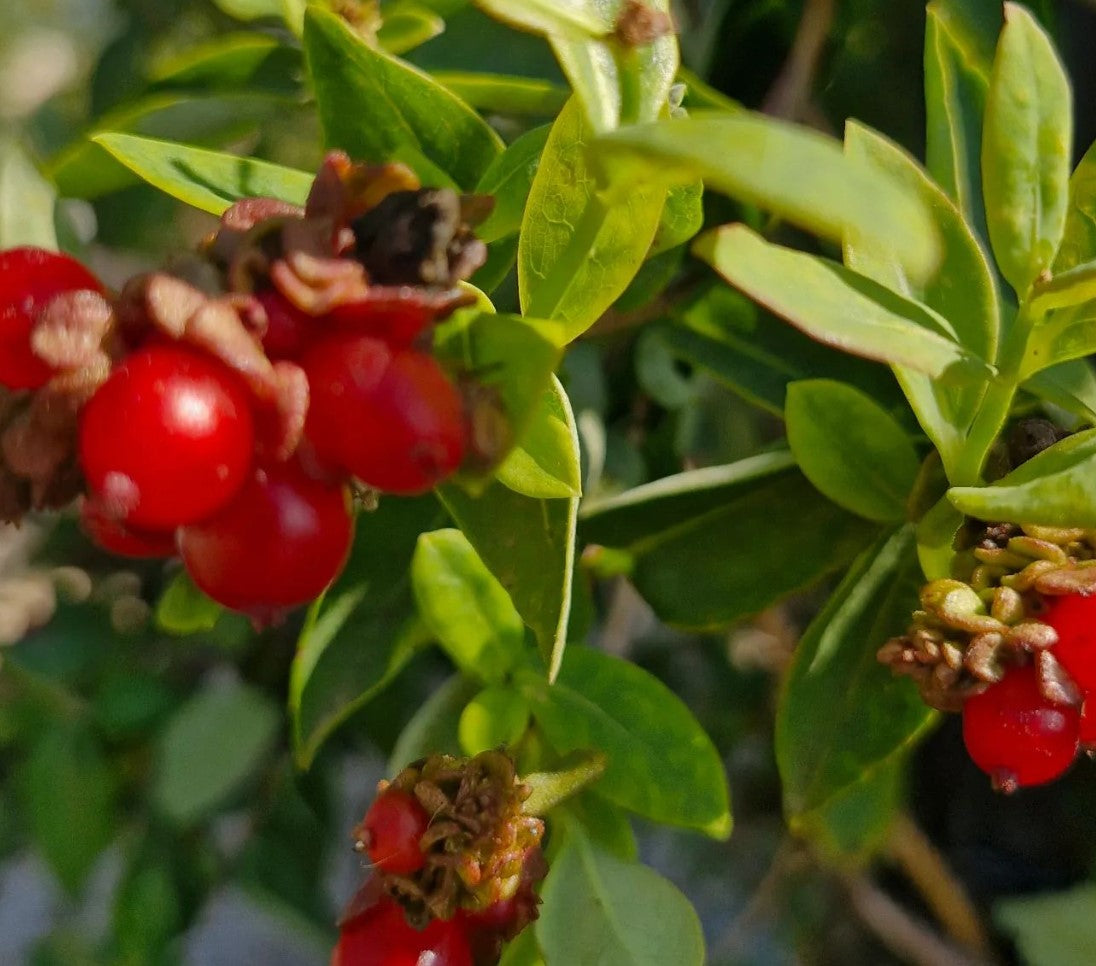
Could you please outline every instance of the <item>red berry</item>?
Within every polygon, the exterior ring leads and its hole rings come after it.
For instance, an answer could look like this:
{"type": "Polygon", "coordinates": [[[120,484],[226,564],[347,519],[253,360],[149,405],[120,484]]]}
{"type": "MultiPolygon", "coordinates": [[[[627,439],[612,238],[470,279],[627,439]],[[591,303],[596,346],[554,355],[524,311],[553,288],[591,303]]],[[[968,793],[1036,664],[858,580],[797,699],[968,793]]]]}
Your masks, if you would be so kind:
{"type": "Polygon", "coordinates": [[[154,558],[169,557],[175,554],[175,533],[163,531],[145,532],[126,527],[105,513],[95,501],[84,498],[80,506],[80,523],[87,535],[101,548],[117,555],[136,558],[154,558]]]}
{"type": "Polygon", "coordinates": [[[1058,642],[1053,648],[1054,655],[1077,685],[1086,692],[1096,689],[1096,596],[1083,596],[1079,594],[1044,597],[1045,610],[1038,616],[1040,620],[1054,628],[1058,635],[1058,642]]]}
{"type": "Polygon", "coordinates": [[[470,947],[459,919],[431,921],[421,932],[407,923],[401,908],[391,898],[385,897],[342,926],[338,943],[331,960],[331,966],[472,966],[473,961],[470,947]]]}
{"type": "Polygon", "coordinates": [[[438,292],[410,286],[378,286],[372,285],[361,299],[336,305],[331,312],[331,320],[362,335],[369,335],[402,346],[409,346],[433,323],[450,313],[466,301],[463,294],[448,290],[438,292]]]}
{"type": "Polygon", "coordinates": [[[455,470],[462,460],[467,440],[460,395],[432,356],[410,349],[396,348],[376,338],[346,333],[327,337],[312,347],[301,360],[310,383],[311,401],[304,433],[320,462],[353,475],[371,486],[393,493],[410,494],[425,492],[455,470]]]}
{"type": "Polygon", "coordinates": [[[254,428],[247,390],[239,377],[219,361],[190,349],[172,345],[155,345],[132,354],[98,390],[83,411],[80,438],[80,458],[90,490],[110,513],[134,528],[167,529],[204,518],[229,502],[246,480],[254,444],[254,428]]]}
{"type": "Polygon", "coordinates": [[[1034,665],[1010,669],[1002,680],[985,691],[966,700],[963,710],[963,735],[968,752],[975,763],[992,777],[996,786],[1004,791],[1051,781],[1069,768],[1077,752],[1080,717],[1078,709],[1052,703],[1041,692],[1037,671],[1034,665]]]}
{"type": "Polygon", "coordinates": [[[24,247],[0,252],[0,383],[12,389],[37,389],[51,378],[53,371],[32,352],[31,334],[38,316],[55,296],[69,291],[86,290],[102,292],[103,286],[88,270],[68,256],[36,248],[24,247]]]}
{"type": "Polygon", "coordinates": [[[267,318],[267,327],[262,337],[262,346],[271,360],[298,358],[314,337],[318,319],[300,310],[275,289],[266,289],[256,294],[256,298],[262,305],[267,318]]]}
{"type": "Polygon", "coordinates": [[[318,596],[337,575],[345,561],[352,538],[352,521],[345,487],[320,482],[306,475],[296,462],[275,464],[255,469],[235,499],[210,518],[179,528],[179,554],[196,585],[208,596],[229,608],[261,616],[306,602],[318,596]]]}
{"type": "Polygon", "coordinates": [[[425,860],[419,843],[429,824],[429,814],[412,795],[397,789],[389,789],[378,795],[366,814],[361,827],[364,833],[363,838],[372,863],[383,872],[404,875],[422,868],[425,860]]]}

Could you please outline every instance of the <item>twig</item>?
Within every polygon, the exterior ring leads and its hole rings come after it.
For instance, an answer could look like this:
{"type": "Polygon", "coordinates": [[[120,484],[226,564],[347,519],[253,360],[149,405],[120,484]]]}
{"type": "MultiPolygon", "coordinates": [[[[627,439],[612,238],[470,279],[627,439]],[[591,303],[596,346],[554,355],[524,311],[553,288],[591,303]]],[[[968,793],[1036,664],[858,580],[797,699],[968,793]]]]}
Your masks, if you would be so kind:
{"type": "Polygon", "coordinates": [[[761,110],[772,116],[793,120],[802,120],[810,107],[813,83],[833,20],[835,9],[834,0],[807,0],[788,58],[765,98],[761,110]]]}

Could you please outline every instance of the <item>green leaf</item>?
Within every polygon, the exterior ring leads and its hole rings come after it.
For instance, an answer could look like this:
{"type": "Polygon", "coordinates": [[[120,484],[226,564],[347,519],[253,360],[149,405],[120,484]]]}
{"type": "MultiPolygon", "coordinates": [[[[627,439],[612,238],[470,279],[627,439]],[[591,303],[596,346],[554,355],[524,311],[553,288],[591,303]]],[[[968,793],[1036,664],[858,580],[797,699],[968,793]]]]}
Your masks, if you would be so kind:
{"type": "Polygon", "coordinates": [[[795,461],[790,452],[781,450],[750,457],[731,464],[683,472],[626,491],[620,495],[583,502],[580,513],[580,529],[583,541],[623,548],[666,531],[725,506],[731,501],[754,491],[763,490],[778,478],[794,474],[795,461]]]}
{"type": "Polygon", "coordinates": [[[533,498],[556,499],[581,496],[581,478],[578,446],[571,423],[570,408],[564,389],[553,375],[551,383],[544,393],[541,402],[521,437],[521,443],[511,451],[496,473],[496,478],[511,490],[533,498]]]}
{"type": "Polygon", "coordinates": [[[282,0],[214,0],[215,4],[227,14],[241,20],[249,20],[264,17],[280,17],[282,13],[282,0]]]}
{"type": "Polygon", "coordinates": [[[36,846],[66,890],[73,893],[80,888],[98,857],[114,836],[117,818],[115,812],[117,794],[116,779],[102,748],[88,731],[58,721],[55,726],[43,732],[30,748],[21,781],[22,807],[36,846]]]}
{"type": "Polygon", "coordinates": [[[154,615],[156,624],[160,629],[172,634],[185,635],[212,630],[223,613],[223,608],[197,588],[185,570],[176,574],[157,602],[154,615]]]}
{"type": "Polygon", "coordinates": [[[235,201],[251,197],[271,197],[297,204],[303,204],[314,180],[311,174],[252,159],[171,142],[125,134],[106,133],[95,136],[93,140],[144,181],[187,204],[219,216],[235,201]]]}
{"type": "Polygon", "coordinates": [[[505,590],[483,564],[465,536],[458,530],[446,529],[423,534],[419,537],[411,565],[412,588],[424,623],[458,667],[467,674],[489,683],[501,681],[523,654],[524,630],[522,621],[505,590]]]}
{"type": "Polygon", "coordinates": [[[384,50],[393,55],[399,55],[409,51],[440,35],[445,29],[445,21],[428,8],[402,2],[397,8],[383,14],[383,19],[377,34],[377,41],[384,50]]]}
{"type": "Polygon", "coordinates": [[[439,497],[483,561],[504,587],[525,624],[533,631],[552,680],[557,672],[564,652],[570,610],[578,499],[538,499],[518,494],[496,481],[476,497],[458,486],[446,485],[437,490],[439,497]]]}
{"type": "Polygon", "coordinates": [[[288,46],[275,37],[253,32],[222,35],[205,42],[186,47],[154,61],[149,70],[149,80],[157,87],[234,91],[242,88],[291,95],[299,93],[303,61],[299,48],[288,46]]]}
{"type": "Polygon", "coordinates": [[[569,90],[548,80],[514,75],[460,71],[434,71],[431,76],[477,110],[493,113],[521,116],[525,115],[553,117],[562,109],[569,96],[569,90]]]}
{"type": "MultiPolygon", "coordinates": [[[[1077,307],[1096,298],[1096,261],[1087,261],[1061,271],[1050,277],[1037,279],[1033,287],[1028,304],[1033,315],[1041,316],[1055,310],[1077,307]]],[[[1088,306],[1089,314],[1096,314],[1096,306],[1088,306]]]]}
{"type": "Polygon", "coordinates": [[[868,519],[882,522],[904,520],[907,499],[919,472],[919,460],[913,445],[899,423],[866,395],[842,383],[831,380],[812,380],[792,383],[788,388],[785,416],[788,441],[799,467],[815,487],[837,504],[868,519]]]}
{"type": "Polygon", "coordinates": [[[461,748],[466,755],[473,755],[502,746],[509,747],[517,743],[527,729],[530,712],[528,703],[520,693],[510,687],[492,686],[478,693],[467,705],[460,716],[458,731],[461,748]]]}
{"type": "Polygon", "coordinates": [[[948,492],[948,498],[957,509],[978,519],[1063,527],[1096,527],[1096,430],[1089,430],[1071,436],[1040,453],[988,487],[953,487],[948,492]]]}
{"type": "Polygon", "coordinates": [[[163,814],[179,825],[190,826],[209,816],[252,780],[271,751],[280,726],[278,709],[259,691],[244,685],[225,688],[206,688],[196,693],[172,717],[157,742],[152,797],[163,814]]]}
{"type": "Polygon", "coordinates": [[[520,29],[548,34],[592,38],[606,35],[612,30],[612,23],[602,12],[601,8],[591,0],[476,0],[476,5],[489,14],[520,29]]]}
{"type": "MultiPolygon", "coordinates": [[[[544,395],[552,389],[552,372],[559,361],[566,336],[560,324],[526,317],[469,311],[457,313],[434,330],[434,354],[455,370],[471,375],[485,392],[495,394],[501,403],[512,442],[520,441],[544,404],[544,395]]],[[[496,449],[491,455],[499,461],[507,455],[506,449],[496,449]]],[[[493,470],[494,466],[480,466],[482,474],[493,470]]],[[[557,399],[556,414],[565,407],[557,399]]]]}
{"type": "Polygon", "coordinates": [[[459,755],[463,753],[459,740],[459,724],[464,709],[480,690],[479,683],[455,673],[425,701],[418,707],[398,738],[389,759],[387,773],[394,775],[411,762],[434,753],[459,755]]]}
{"type": "Polygon", "coordinates": [[[1026,380],[1022,386],[1025,390],[1071,413],[1090,424],[1096,423],[1096,374],[1085,359],[1076,359],[1043,370],[1026,380]]]}
{"type": "Polygon", "coordinates": [[[916,530],[918,560],[926,580],[952,578],[952,563],[956,555],[955,544],[957,535],[965,522],[964,516],[952,506],[945,496],[932,506],[917,523],[916,530]]]}
{"type": "Polygon", "coordinates": [[[359,513],[351,556],[342,575],[310,611],[299,640],[291,670],[288,696],[296,760],[299,767],[308,768],[325,740],[348,717],[385,687],[418,651],[433,639],[416,618],[408,571],[419,533],[440,527],[444,518],[435,500],[428,496],[414,499],[384,498],[376,511],[359,513]]]}
{"type": "Polygon", "coordinates": [[[883,845],[892,823],[903,804],[902,762],[896,757],[868,772],[861,778],[836,793],[815,811],[804,813],[797,818],[796,831],[818,848],[838,861],[853,856],[866,858],[883,845]]]}
{"type": "Polygon", "coordinates": [[[784,789],[785,810],[793,827],[878,768],[911,743],[933,721],[935,713],[924,705],[910,680],[896,677],[876,660],[876,651],[889,637],[904,632],[917,605],[920,576],[911,527],[905,527],[886,536],[860,557],[799,642],[792,667],[784,683],[777,714],[776,753],[784,789]]]}
{"type": "Polygon", "coordinates": [[[379,162],[393,160],[406,162],[429,184],[440,171],[462,188],[472,189],[496,155],[502,151],[502,142],[491,128],[465,103],[421,71],[368,46],[339,17],[311,6],[305,16],[304,43],[327,147],[342,148],[357,159],[379,162]]]}
{"type": "Polygon", "coordinates": [[[1081,264],[1096,259],[1096,142],[1087,151],[1070,178],[1069,193],[1064,232],[1054,265],[1054,272],[1062,272],[1081,264]]]}
{"type": "Polygon", "coordinates": [[[491,164],[476,187],[476,193],[491,195],[494,199],[494,207],[488,218],[476,228],[478,238],[490,243],[516,234],[520,229],[526,202],[552,126],[545,125],[527,132],[518,138],[500,155],[491,164]]]}
{"type": "Polygon", "coordinates": [[[839,241],[846,231],[852,231],[867,244],[878,244],[896,251],[912,276],[923,279],[933,271],[938,261],[937,233],[926,206],[890,178],[844,154],[838,142],[821,134],[756,114],[699,111],[688,117],[624,128],[598,138],[593,147],[594,155],[610,169],[630,167],[641,172],[643,178],[671,184],[703,180],[708,187],[768,210],[823,237],[839,241]]]}
{"type": "Polygon", "coordinates": [[[1080,885],[1068,891],[998,900],[994,908],[994,918],[1002,930],[1013,937],[1024,962],[1030,966],[1088,966],[1096,940],[1096,885],[1090,883],[1080,885]]]}
{"type": "Polygon", "coordinates": [[[1072,97],[1069,82],[1051,42],[1032,15],[1017,3],[1005,3],[1005,26],[999,41],[987,98],[982,149],[983,184],[990,239],[1003,275],[1023,300],[1035,278],[1052,264],[1063,235],[1067,210],[1072,136],[1072,97]]]}
{"type": "Polygon", "coordinates": [[[531,928],[526,928],[514,939],[505,944],[499,966],[546,966],[543,957],[537,944],[535,929],[531,928]]]}
{"type": "Polygon", "coordinates": [[[542,889],[543,903],[534,930],[548,964],[597,964],[605,966],[702,966],[706,958],[700,922],[688,900],[669,882],[644,865],[625,862],[594,847],[576,824],[568,823],[565,844],[554,861],[542,889]]]}
{"type": "Polygon", "coordinates": [[[284,114],[292,102],[285,97],[255,93],[224,93],[205,96],[197,96],[173,93],[155,94],[105,115],[86,139],[77,141],[51,161],[46,172],[63,196],[93,199],[136,183],[137,178],[131,171],[92,139],[98,133],[125,133],[203,146],[216,146],[235,141],[255,130],[259,122],[279,113],[284,114]]]}
{"type": "Polygon", "coordinates": [[[713,266],[727,281],[820,342],[864,357],[902,365],[938,378],[961,380],[988,374],[993,370],[956,342],[950,324],[937,313],[833,262],[769,243],[743,225],[731,225],[703,235],[694,246],[694,252],[713,266]]]}
{"type": "Polygon", "coordinates": [[[875,536],[875,527],[825,499],[803,476],[792,472],[727,499],[722,506],[627,547],[635,559],[630,579],[661,619],[675,626],[713,630],[758,612],[784,596],[846,566],[875,536]]]}
{"type": "Polygon", "coordinates": [[[926,145],[927,167],[933,178],[957,205],[968,225],[973,226],[983,240],[988,240],[983,201],[981,165],[982,123],[994,47],[1001,21],[999,10],[991,10],[992,5],[975,6],[952,0],[934,0],[928,4],[924,59],[927,126],[926,145]],[[972,8],[985,16],[972,16],[972,8]]]}
{"type": "Polygon", "coordinates": [[[54,224],[55,194],[53,189],[37,170],[25,153],[14,141],[3,138],[0,142],[0,250],[23,246],[32,246],[53,250],[58,248],[57,236],[54,224]]]}
{"type": "Polygon", "coordinates": [[[690,184],[672,185],[668,190],[658,226],[648,257],[652,258],[689,241],[698,233],[703,226],[704,217],[703,206],[703,182],[698,181],[690,184]]]}
{"type": "Polygon", "coordinates": [[[571,340],[591,326],[625,289],[646,257],[657,228],[664,200],[664,191],[630,182],[626,191],[622,185],[614,185],[618,193],[612,202],[599,193],[587,164],[586,151],[591,133],[577,102],[573,98],[559,115],[550,132],[525,207],[518,252],[518,279],[521,304],[524,314],[563,321],[571,340]]]}
{"type": "Polygon", "coordinates": [[[549,686],[541,676],[528,673],[521,678],[522,689],[531,704],[533,715],[547,740],[560,754],[588,750],[602,751],[608,759],[603,777],[593,786],[598,795],[655,821],[697,829],[720,839],[730,834],[731,822],[726,776],[718,752],[689,709],[664,684],[634,664],[588,648],[571,647],[555,684],[549,686]]]}

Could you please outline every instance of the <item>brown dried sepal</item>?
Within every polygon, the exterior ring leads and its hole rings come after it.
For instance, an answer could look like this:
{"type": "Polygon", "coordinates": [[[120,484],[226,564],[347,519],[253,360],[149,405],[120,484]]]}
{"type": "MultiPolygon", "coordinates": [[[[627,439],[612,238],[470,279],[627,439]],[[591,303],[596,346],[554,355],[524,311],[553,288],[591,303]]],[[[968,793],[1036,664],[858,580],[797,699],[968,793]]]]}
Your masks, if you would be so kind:
{"type": "Polygon", "coordinates": [[[112,365],[109,352],[115,319],[109,302],[98,292],[80,290],[59,294],[41,311],[31,335],[32,350],[56,372],[46,384],[35,391],[14,391],[0,388],[0,522],[19,522],[30,511],[61,508],[81,493],[83,481],[76,454],[79,410],[108,376],[112,365]]]}
{"type": "Polygon", "coordinates": [[[647,45],[664,36],[675,33],[675,29],[672,17],[666,12],[659,10],[640,0],[625,0],[615,26],[614,35],[623,45],[634,48],[647,45]]]}
{"type": "MultiPolygon", "coordinates": [[[[541,819],[523,814],[522,805],[530,790],[518,780],[512,759],[502,751],[486,751],[470,759],[438,754],[406,767],[391,783],[380,782],[379,792],[393,786],[413,795],[432,818],[421,843],[426,858],[423,868],[409,875],[383,874],[384,889],[402,904],[409,922],[420,927],[432,919],[450,919],[459,909],[481,910],[515,895],[524,880],[528,884],[532,872],[544,875],[539,847],[545,829],[541,819]]],[[[528,921],[536,917],[534,904],[527,912],[528,921]]]]}

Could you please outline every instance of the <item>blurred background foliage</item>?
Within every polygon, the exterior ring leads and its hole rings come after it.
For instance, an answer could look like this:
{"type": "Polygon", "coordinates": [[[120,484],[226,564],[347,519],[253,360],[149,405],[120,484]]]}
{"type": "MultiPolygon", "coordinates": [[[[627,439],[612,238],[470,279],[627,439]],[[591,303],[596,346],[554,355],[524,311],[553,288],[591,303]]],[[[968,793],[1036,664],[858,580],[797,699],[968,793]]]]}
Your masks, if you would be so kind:
{"type": "MultiPolygon", "coordinates": [[[[70,520],[40,521],[0,535],[0,639],[8,640],[0,682],[0,962],[44,964],[244,963],[323,964],[333,941],[335,917],[362,873],[348,838],[405,724],[451,672],[437,652],[423,652],[329,742],[309,772],[298,774],[289,755],[284,704],[300,618],[257,634],[245,620],[197,604],[188,586],[158,564],[125,568],[91,548],[70,520]]],[[[855,810],[834,819],[829,831],[847,840],[797,840],[785,827],[772,745],[774,692],[795,640],[823,597],[807,593],[723,634],[686,634],[663,625],[626,581],[585,573],[573,623],[591,640],[652,670],[690,704],[723,753],[735,800],[736,830],[725,845],[654,827],[637,827],[641,856],[681,886],[701,912],[713,964],[967,962],[957,943],[999,962],[1091,963],[1093,947],[1096,771],[1083,764],[1054,786],[1003,799],[965,758],[955,720],[945,722],[886,784],[888,826],[862,828],[855,810]]],[[[278,0],[36,0],[0,5],[0,207],[19,209],[37,189],[28,159],[58,186],[61,241],[114,283],[198,241],[212,221],[140,183],[84,136],[98,130],[125,130],[245,153],[308,170],[320,161],[319,130],[304,87],[301,53],[278,0]]],[[[562,374],[580,424],[586,495],[606,496],[691,467],[729,463],[780,437],[784,349],[804,339],[789,328],[759,327],[758,310],[707,279],[679,250],[651,269],[565,358],[562,374]]],[[[684,0],[677,7],[685,66],[724,96],[835,132],[848,116],[860,118],[919,154],[923,151],[922,55],[924,4],[918,0],[684,0]]],[[[356,4],[337,6],[388,47],[473,98],[508,142],[551,119],[566,94],[547,45],[495,23],[461,0],[356,4]],[[516,102],[471,87],[466,73],[487,70],[534,80],[516,102]]],[[[1096,5],[1038,0],[1031,5],[1057,38],[1077,89],[1078,153],[1096,137],[1096,5]]],[[[706,199],[707,223],[757,218],[721,199],[706,199]]],[[[516,308],[516,285],[506,276],[494,293],[500,309],[516,308]]],[[[737,553],[731,533],[697,554],[737,553]]],[[[693,83],[687,105],[705,97],[705,85],[693,83]]],[[[859,379],[879,378],[865,363],[859,379]]]]}

